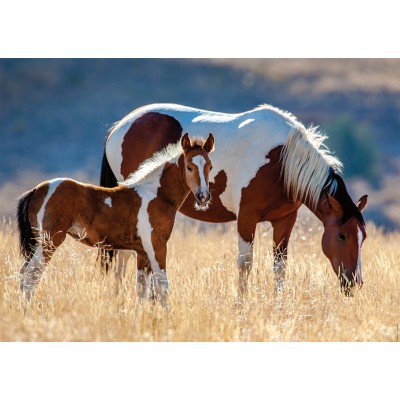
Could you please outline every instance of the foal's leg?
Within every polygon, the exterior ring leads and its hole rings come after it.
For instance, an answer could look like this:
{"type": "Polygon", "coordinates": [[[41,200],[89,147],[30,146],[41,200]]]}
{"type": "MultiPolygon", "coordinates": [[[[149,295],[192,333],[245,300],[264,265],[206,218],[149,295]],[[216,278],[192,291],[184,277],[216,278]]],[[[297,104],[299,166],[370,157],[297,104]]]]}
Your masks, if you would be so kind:
{"type": "Polygon", "coordinates": [[[137,295],[141,301],[146,298],[153,297],[152,278],[152,273],[150,265],[150,261],[145,253],[137,253],[137,276],[136,281],[137,295]]]}
{"type": "Polygon", "coordinates": [[[24,297],[29,301],[32,297],[35,289],[45,268],[46,265],[50,260],[56,248],[61,244],[65,237],[65,233],[64,235],[59,234],[56,243],[52,242],[48,234],[40,232],[36,240],[36,246],[33,254],[30,260],[26,260],[20,270],[20,289],[24,297]]]}
{"type": "Polygon", "coordinates": [[[167,243],[163,236],[155,234],[153,238],[153,242],[158,244],[153,248],[155,249],[154,258],[150,258],[151,263],[151,267],[153,274],[152,276],[155,296],[156,299],[159,300],[164,307],[168,307],[168,289],[169,285],[166,270],[167,243]]]}
{"type": "Polygon", "coordinates": [[[275,276],[275,288],[276,292],[282,291],[284,287],[285,276],[287,259],[287,249],[292,229],[296,221],[297,215],[297,211],[292,213],[279,220],[272,222],[273,232],[273,246],[274,264],[273,269],[275,276]]]}
{"type": "Polygon", "coordinates": [[[238,222],[238,267],[239,271],[238,292],[239,301],[241,301],[244,295],[247,291],[248,283],[248,279],[253,263],[253,253],[254,239],[257,221],[253,218],[244,217],[242,213],[239,213],[238,222]]]}

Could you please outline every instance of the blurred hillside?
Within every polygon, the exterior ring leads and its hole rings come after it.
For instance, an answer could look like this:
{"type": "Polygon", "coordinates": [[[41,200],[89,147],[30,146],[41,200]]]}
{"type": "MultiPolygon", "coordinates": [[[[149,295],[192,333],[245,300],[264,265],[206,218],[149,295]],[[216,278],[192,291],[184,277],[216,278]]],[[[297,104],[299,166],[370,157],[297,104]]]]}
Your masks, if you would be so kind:
{"type": "Polygon", "coordinates": [[[13,215],[15,197],[41,180],[61,175],[98,183],[103,143],[108,130],[114,123],[133,109],[144,104],[158,102],[174,102],[196,107],[227,112],[240,112],[264,103],[272,104],[292,112],[305,124],[319,125],[330,137],[328,145],[345,164],[344,175],[353,198],[368,192],[370,196],[365,216],[388,228],[400,228],[400,121],[400,61],[373,59],[342,60],[294,59],[279,60],[269,59],[54,59],[1,59],[0,65],[0,215],[13,215]]]}

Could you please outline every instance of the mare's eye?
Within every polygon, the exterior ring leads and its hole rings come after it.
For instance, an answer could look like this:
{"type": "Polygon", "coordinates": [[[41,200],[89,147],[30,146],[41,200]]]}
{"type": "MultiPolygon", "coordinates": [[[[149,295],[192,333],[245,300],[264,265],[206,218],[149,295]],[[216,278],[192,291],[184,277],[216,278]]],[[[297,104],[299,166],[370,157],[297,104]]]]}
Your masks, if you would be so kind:
{"type": "Polygon", "coordinates": [[[337,238],[341,241],[345,241],[346,237],[343,233],[339,232],[337,235],[337,238]]]}
{"type": "Polygon", "coordinates": [[[213,168],[213,166],[210,166],[210,172],[213,168]]]}
{"type": "Polygon", "coordinates": [[[192,169],[188,164],[187,169],[188,171],[192,171],[192,169]]]}

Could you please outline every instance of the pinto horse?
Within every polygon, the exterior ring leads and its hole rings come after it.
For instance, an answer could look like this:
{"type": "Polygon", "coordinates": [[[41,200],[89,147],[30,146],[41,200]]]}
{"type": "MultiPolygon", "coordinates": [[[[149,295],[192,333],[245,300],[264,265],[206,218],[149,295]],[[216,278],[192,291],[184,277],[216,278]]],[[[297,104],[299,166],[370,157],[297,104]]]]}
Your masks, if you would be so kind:
{"type": "Polygon", "coordinates": [[[214,168],[210,175],[210,188],[213,198],[212,205],[202,213],[193,208],[193,197],[189,195],[179,211],[185,215],[198,220],[219,223],[237,220],[238,240],[239,295],[246,291],[248,276],[252,266],[254,237],[257,223],[270,220],[273,228],[273,249],[276,290],[282,289],[284,282],[288,242],[300,207],[303,203],[320,219],[324,227],[322,239],[322,250],[329,260],[345,292],[356,283],[362,285],[362,273],[360,253],[361,246],[366,237],[365,223],[361,213],[367,202],[367,195],[354,204],[340,175],[342,166],[339,160],[331,154],[324,144],[325,137],[314,127],[306,129],[292,114],[268,105],[262,105],[252,110],[236,114],[207,111],[174,104],[152,104],[137,109],[128,114],[111,129],[105,143],[100,185],[111,187],[137,169],[144,160],[169,144],[177,141],[185,130],[196,133],[205,129],[214,133],[218,146],[214,156],[214,168]]]}
{"type": "Polygon", "coordinates": [[[206,207],[210,199],[210,193],[208,188],[209,174],[212,165],[208,155],[214,148],[214,137],[210,133],[206,141],[196,138],[190,140],[187,132],[177,144],[169,146],[141,165],[134,174],[115,188],[107,188],[85,184],[66,178],[61,178],[41,183],[20,197],[17,209],[17,216],[21,251],[25,258],[25,262],[20,271],[20,287],[23,294],[30,299],[46,264],[68,234],[86,245],[113,249],[136,250],[138,257],[137,286],[139,298],[143,298],[154,284],[155,295],[165,304],[167,300],[168,280],[166,270],[167,243],[172,231],[176,213],[191,190],[200,209],[206,207]]]}

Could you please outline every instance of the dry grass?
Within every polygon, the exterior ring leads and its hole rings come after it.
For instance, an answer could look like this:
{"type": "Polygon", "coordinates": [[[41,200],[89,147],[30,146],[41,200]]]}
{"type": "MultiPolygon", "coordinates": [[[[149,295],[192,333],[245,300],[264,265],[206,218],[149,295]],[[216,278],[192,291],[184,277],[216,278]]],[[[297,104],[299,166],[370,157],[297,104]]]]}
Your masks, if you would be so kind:
{"type": "Polygon", "coordinates": [[[134,268],[130,265],[127,279],[121,292],[116,296],[113,276],[103,277],[95,262],[97,251],[69,239],[56,252],[40,283],[31,306],[24,313],[18,286],[18,272],[23,260],[18,253],[17,235],[14,224],[4,220],[0,233],[0,341],[399,341],[400,303],[400,257],[400,232],[386,234],[372,225],[367,226],[368,237],[363,250],[363,266],[365,286],[352,298],[345,298],[339,293],[335,276],[320,247],[321,227],[314,217],[305,213],[294,229],[291,244],[286,289],[282,296],[274,297],[273,288],[271,241],[271,229],[268,224],[261,224],[256,232],[255,263],[252,273],[250,291],[243,306],[236,305],[236,287],[237,281],[235,224],[219,225],[211,229],[204,225],[188,223],[179,217],[169,244],[168,269],[170,284],[169,311],[146,302],[143,306],[136,301],[134,268]]]}

